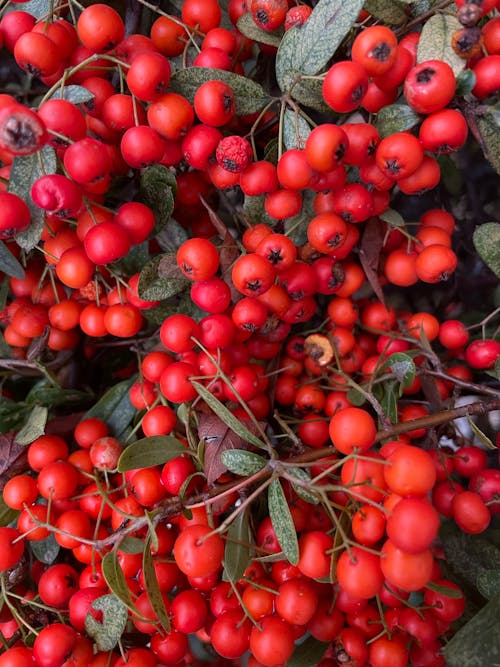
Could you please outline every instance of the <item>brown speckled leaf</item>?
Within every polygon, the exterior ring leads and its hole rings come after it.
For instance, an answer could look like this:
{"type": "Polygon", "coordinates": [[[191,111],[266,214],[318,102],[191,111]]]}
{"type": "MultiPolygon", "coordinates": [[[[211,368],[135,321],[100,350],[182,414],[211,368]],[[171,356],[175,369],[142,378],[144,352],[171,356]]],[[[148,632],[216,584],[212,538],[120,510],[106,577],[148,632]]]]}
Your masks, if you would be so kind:
{"type": "Polygon", "coordinates": [[[7,481],[16,475],[21,473],[28,469],[27,458],[27,448],[14,442],[14,433],[0,434],[0,491],[2,491],[7,481]]]}
{"type": "MultiPolygon", "coordinates": [[[[227,426],[220,418],[213,414],[209,414],[199,413],[199,420],[198,433],[200,438],[205,441],[204,472],[210,485],[228,470],[221,460],[222,452],[232,449],[247,449],[249,444],[227,426]]],[[[258,436],[258,430],[252,422],[245,420],[243,423],[248,430],[258,436]]]]}
{"type": "Polygon", "coordinates": [[[377,298],[384,304],[384,295],[378,277],[378,267],[380,254],[383,244],[384,232],[383,226],[377,218],[373,217],[368,220],[361,239],[359,251],[359,255],[362,267],[369,282],[377,298]]]}

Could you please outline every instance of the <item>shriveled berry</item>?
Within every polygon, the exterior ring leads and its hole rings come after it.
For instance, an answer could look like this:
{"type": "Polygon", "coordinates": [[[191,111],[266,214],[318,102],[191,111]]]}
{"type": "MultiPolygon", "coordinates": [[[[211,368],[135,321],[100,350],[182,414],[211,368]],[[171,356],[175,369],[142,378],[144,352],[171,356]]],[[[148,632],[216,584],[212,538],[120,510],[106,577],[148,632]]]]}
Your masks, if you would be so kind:
{"type": "Polygon", "coordinates": [[[224,169],[233,173],[240,173],[245,170],[252,160],[253,155],[252,148],[249,142],[241,136],[235,135],[231,135],[221,140],[218,145],[216,151],[216,155],[217,163],[224,169]]]}

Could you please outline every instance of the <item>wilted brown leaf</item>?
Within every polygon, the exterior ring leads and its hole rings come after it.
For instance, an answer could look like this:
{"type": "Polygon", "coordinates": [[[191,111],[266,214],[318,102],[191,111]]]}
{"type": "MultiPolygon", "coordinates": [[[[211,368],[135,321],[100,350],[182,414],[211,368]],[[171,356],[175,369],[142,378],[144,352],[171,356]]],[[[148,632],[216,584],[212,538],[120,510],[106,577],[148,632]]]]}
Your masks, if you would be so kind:
{"type": "MultiPolygon", "coordinates": [[[[232,449],[247,449],[249,444],[227,426],[220,418],[213,414],[209,414],[199,413],[198,436],[205,442],[204,470],[208,483],[211,484],[227,471],[226,466],[222,463],[221,456],[224,451],[232,449]]],[[[255,425],[250,420],[244,420],[244,424],[246,428],[257,436],[260,435],[255,425]]]]}
{"type": "Polygon", "coordinates": [[[7,433],[0,435],[0,491],[2,491],[7,481],[16,475],[21,473],[28,469],[27,458],[27,448],[14,442],[15,433],[7,433]]]}
{"type": "Polygon", "coordinates": [[[378,268],[380,253],[383,245],[384,235],[384,229],[380,222],[377,218],[373,217],[368,220],[363,233],[360,244],[359,255],[362,267],[369,282],[377,298],[384,304],[384,295],[378,277],[378,268]]]}

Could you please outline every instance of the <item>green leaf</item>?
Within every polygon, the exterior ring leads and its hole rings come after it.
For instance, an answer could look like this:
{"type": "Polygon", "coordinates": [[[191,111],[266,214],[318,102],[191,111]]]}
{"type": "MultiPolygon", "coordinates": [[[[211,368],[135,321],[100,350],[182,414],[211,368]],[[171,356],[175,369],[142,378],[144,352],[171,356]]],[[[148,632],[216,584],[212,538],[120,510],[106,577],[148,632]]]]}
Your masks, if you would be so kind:
{"type": "Polygon", "coordinates": [[[156,224],[152,235],[157,234],[168,222],[173,211],[174,205],[174,198],[177,191],[177,186],[175,176],[167,167],[158,164],[148,168],[143,171],[140,182],[140,197],[143,203],[150,207],[154,211],[156,224]]]}
{"type": "Polygon", "coordinates": [[[23,11],[29,13],[37,19],[45,18],[50,15],[53,3],[49,0],[31,0],[28,2],[21,3],[9,2],[9,10],[14,11],[23,11]]]}
{"type": "Polygon", "coordinates": [[[494,108],[488,108],[484,114],[476,117],[477,131],[478,129],[480,143],[485,156],[497,173],[500,174],[500,121],[498,113],[494,108]]]}
{"type": "Polygon", "coordinates": [[[143,571],[146,593],[152,608],[165,631],[170,632],[171,628],[170,621],[160,589],[154,566],[154,562],[151,552],[151,541],[149,537],[145,543],[144,547],[142,567],[143,571]]]}
{"type": "Polygon", "coordinates": [[[500,569],[492,569],[490,570],[485,570],[478,575],[477,580],[477,587],[479,591],[485,598],[490,599],[499,594],[500,594],[500,569]]]}
{"type": "Polygon", "coordinates": [[[25,276],[25,272],[23,267],[10,251],[6,245],[6,244],[0,241],[0,271],[3,271],[6,275],[23,280],[25,276]]]}
{"type": "Polygon", "coordinates": [[[183,291],[189,283],[189,282],[178,269],[177,273],[182,277],[163,277],[159,275],[159,270],[160,264],[166,260],[171,261],[172,265],[176,267],[174,254],[158,255],[148,262],[141,271],[138,284],[138,294],[143,299],[153,301],[166,299],[176,295],[183,291]]]}
{"type": "Polygon", "coordinates": [[[118,472],[124,472],[140,468],[153,467],[157,465],[163,465],[164,463],[184,454],[189,453],[189,450],[178,440],[172,436],[160,436],[152,436],[140,439],[125,448],[120,457],[118,464],[118,472]]]}
{"type": "Polygon", "coordinates": [[[256,473],[267,465],[267,461],[259,455],[249,451],[237,449],[223,451],[221,455],[222,463],[232,472],[238,475],[245,476],[249,476],[256,473]]]}
{"type": "Polygon", "coordinates": [[[124,539],[119,542],[118,547],[120,551],[129,554],[134,554],[143,553],[144,547],[144,543],[143,539],[138,538],[130,536],[126,536],[124,539]]]}
{"type": "Polygon", "coordinates": [[[463,593],[451,587],[443,585],[431,581],[426,584],[425,588],[445,596],[452,599],[460,599],[463,597],[463,593]]]}
{"type": "Polygon", "coordinates": [[[257,224],[262,221],[265,211],[264,207],[265,195],[253,196],[245,195],[243,205],[243,214],[248,223],[253,224],[257,224]]]}
{"type": "Polygon", "coordinates": [[[311,504],[318,504],[320,500],[317,495],[312,492],[311,487],[311,477],[308,471],[302,468],[296,467],[287,468],[287,472],[292,476],[305,483],[306,486],[292,483],[293,488],[302,499],[311,504]]]}
{"type": "Polygon", "coordinates": [[[26,402],[29,404],[37,403],[49,407],[64,405],[87,403],[92,396],[88,393],[74,389],[66,389],[56,386],[49,386],[43,384],[32,388],[26,398],[26,402]]]}
{"type": "Polygon", "coordinates": [[[223,580],[235,582],[239,580],[242,576],[251,559],[250,546],[246,546],[252,543],[252,536],[246,511],[241,511],[231,523],[228,530],[225,548],[224,559],[223,580]]]}
{"type": "Polygon", "coordinates": [[[458,74],[456,78],[456,88],[455,95],[461,97],[470,94],[476,83],[476,75],[472,69],[466,69],[458,74]]]}
{"type": "Polygon", "coordinates": [[[405,227],[405,222],[403,218],[399,212],[390,208],[378,215],[379,218],[385,222],[391,227],[405,227]]]}
{"type": "Polygon", "coordinates": [[[476,250],[486,265],[500,278],[500,223],[496,222],[489,222],[479,226],[474,230],[473,237],[473,242],[476,250]]]}
{"type": "Polygon", "coordinates": [[[464,183],[463,179],[464,173],[460,169],[456,163],[455,156],[444,154],[436,156],[441,173],[441,182],[449,193],[455,197],[459,197],[464,187],[464,183]]]}
{"type": "Polygon", "coordinates": [[[63,99],[74,104],[86,103],[87,102],[94,98],[94,94],[84,87],[79,85],[73,85],[73,84],[58,88],[51,97],[50,99],[63,99]]]}
{"type": "Polygon", "coordinates": [[[447,667],[480,667],[493,666],[500,663],[500,594],[493,598],[465,625],[459,630],[443,648],[447,667]]]}
{"type": "MultiPolygon", "coordinates": [[[[296,84],[291,92],[293,99],[305,106],[309,107],[321,113],[326,113],[332,116],[333,112],[324,100],[322,91],[323,83],[323,79],[303,79],[296,84]]],[[[292,70],[291,76],[293,76],[293,72],[292,70]]]]}
{"type": "Polygon", "coordinates": [[[31,215],[31,222],[28,228],[15,236],[16,243],[25,250],[30,251],[40,240],[45,222],[45,211],[35,205],[31,197],[31,188],[34,182],[43,175],[56,173],[57,167],[57,158],[54,149],[46,144],[40,151],[26,156],[18,156],[14,158],[11,168],[8,190],[22,198],[29,207],[31,215]]]}
{"type": "Polygon", "coordinates": [[[366,403],[366,398],[357,388],[353,387],[349,389],[346,396],[348,401],[355,407],[359,407],[366,403]]]}
{"type": "Polygon", "coordinates": [[[3,396],[0,405],[0,433],[3,433],[21,428],[28,415],[29,407],[22,403],[17,403],[3,396]]]}
{"type": "Polygon", "coordinates": [[[415,111],[405,104],[393,104],[384,107],[378,112],[376,122],[376,127],[382,139],[397,132],[402,132],[411,129],[420,122],[421,118],[415,111]]]}
{"type": "Polygon", "coordinates": [[[3,499],[2,494],[0,494],[0,527],[8,526],[11,522],[15,520],[19,514],[19,510],[15,510],[6,505],[3,499]]]}
{"type": "Polygon", "coordinates": [[[48,416],[48,411],[47,407],[40,406],[36,405],[32,410],[25,425],[23,427],[18,433],[15,438],[15,443],[22,445],[26,445],[30,444],[40,436],[44,435],[48,416]]]}
{"type": "Polygon", "coordinates": [[[287,667],[313,667],[319,663],[324,655],[329,644],[318,640],[311,636],[308,636],[304,641],[297,645],[291,658],[287,662],[287,667]]]}
{"type": "Polygon", "coordinates": [[[149,245],[148,240],[138,245],[133,245],[125,256],[116,262],[113,263],[113,270],[117,269],[119,274],[123,273],[127,276],[130,276],[141,271],[149,260],[149,245]]]}
{"type": "Polygon", "coordinates": [[[408,7],[407,2],[395,0],[366,0],[364,4],[365,10],[378,19],[386,23],[394,25],[398,25],[406,21],[408,17],[408,7]]]}
{"type": "Polygon", "coordinates": [[[287,108],[284,114],[283,137],[284,145],[286,149],[297,148],[304,148],[305,142],[311,131],[309,124],[297,111],[287,108]]]}
{"type": "Polygon", "coordinates": [[[398,399],[400,398],[399,383],[395,380],[390,380],[378,385],[374,389],[374,394],[378,399],[385,414],[387,416],[391,423],[396,424],[398,421],[398,399]]]}
{"type": "Polygon", "coordinates": [[[129,397],[129,390],[136,378],[131,378],[115,385],[105,393],[97,403],[86,413],[84,418],[94,417],[102,420],[106,422],[112,433],[119,435],[129,424],[136,411],[135,407],[131,403],[129,397]]]}
{"type": "Polygon", "coordinates": [[[39,541],[30,541],[29,544],[32,552],[36,559],[45,564],[50,565],[55,562],[59,554],[61,546],[56,542],[53,532],[46,538],[39,541]]]}
{"type": "Polygon", "coordinates": [[[289,506],[279,479],[274,479],[271,483],[268,490],[268,501],[269,515],[279,543],[285,556],[291,564],[297,565],[299,558],[299,549],[297,535],[291,514],[289,506]]]}
{"type": "Polygon", "coordinates": [[[128,615],[126,606],[114,594],[107,594],[94,600],[91,604],[93,610],[102,612],[103,619],[102,623],[96,620],[91,613],[87,613],[85,620],[85,629],[88,635],[93,638],[99,651],[110,651],[116,646],[124,631],[127,623],[128,615]]]}
{"type": "Polygon", "coordinates": [[[251,13],[248,12],[242,15],[237,22],[237,28],[244,36],[254,41],[272,46],[279,47],[283,33],[283,31],[265,31],[258,27],[253,20],[251,13]]]}
{"type": "Polygon", "coordinates": [[[389,367],[392,373],[403,386],[405,388],[411,387],[415,379],[416,369],[414,361],[409,355],[402,353],[394,353],[388,357],[381,367],[382,371],[389,367]]]}
{"type": "Polygon", "coordinates": [[[132,602],[129,589],[127,585],[125,577],[118,560],[116,551],[111,551],[106,554],[101,562],[102,573],[107,584],[112,593],[130,610],[137,615],[140,615],[132,602]]]}
{"type": "Polygon", "coordinates": [[[193,103],[195,93],[202,84],[208,81],[217,80],[227,83],[233,90],[236,106],[236,114],[241,115],[251,114],[261,110],[272,99],[258,83],[246,77],[227,71],[214,68],[190,67],[173,73],[169,87],[173,91],[181,94],[193,103]]]}
{"type": "Polygon", "coordinates": [[[417,63],[421,63],[429,60],[440,60],[446,62],[453,70],[456,76],[465,68],[465,60],[459,57],[452,48],[452,36],[455,31],[462,29],[462,26],[456,17],[449,14],[437,13],[428,19],[424,25],[418,42],[417,53],[417,63]]]}
{"type": "Polygon", "coordinates": [[[192,381],[192,384],[198,393],[218,417],[235,433],[245,441],[250,443],[261,449],[265,448],[265,444],[250,431],[245,426],[237,417],[205,387],[197,381],[192,381]]]}
{"type": "Polygon", "coordinates": [[[319,0],[307,21],[300,29],[290,30],[286,32],[279,47],[276,62],[276,71],[278,83],[283,92],[288,91],[293,83],[293,79],[289,73],[295,70],[305,75],[314,75],[323,70],[355,22],[364,4],[364,0],[351,0],[347,2],[340,0],[319,0]]]}

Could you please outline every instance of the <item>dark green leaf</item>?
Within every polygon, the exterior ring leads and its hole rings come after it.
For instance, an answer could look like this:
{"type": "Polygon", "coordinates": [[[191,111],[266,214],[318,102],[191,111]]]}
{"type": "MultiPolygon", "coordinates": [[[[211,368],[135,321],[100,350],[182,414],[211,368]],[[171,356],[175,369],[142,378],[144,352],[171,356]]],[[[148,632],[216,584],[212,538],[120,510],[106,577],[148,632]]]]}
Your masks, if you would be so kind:
{"type": "Polygon", "coordinates": [[[122,636],[126,626],[128,618],[128,614],[126,606],[120,601],[118,597],[112,594],[108,594],[100,597],[93,601],[91,605],[93,610],[102,612],[103,619],[102,623],[98,621],[88,612],[85,619],[85,629],[88,635],[93,638],[99,651],[110,651],[115,647],[122,636]]]}
{"type": "Polygon", "coordinates": [[[173,314],[180,312],[177,306],[170,303],[164,302],[153,308],[150,308],[144,311],[143,312],[144,317],[150,322],[158,326],[160,326],[166,318],[173,314]]]}
{"type": "Polygon", "coordinates": [[[8,190],[22,198],[28,205],[31,215],[31,222],[28,228],[16,235],[15,239],[19,246],[28,251],[36,245],[40,239],[45,222],[45,213],[42,209],[35,205],[31,197],[31,187],[36,180],[43,175],[56,173],[57,167],[57,160],[55,151],[51,146],[45,145],[40,151],[26,156],[18,156],[14,158],[11,168],[8,190]]]}
{"type": "Polygon", "coordinates": [[[283,136],[284,145],[286,149],[297,148],[304,148],[305,142],[311,131],[311,129],[308,123],[297,111],[287,108],[284,115],[283,136]]]}
{"type": "Polygon", "coordinates": [[[156,615],[161,625],[166,632],[170,632],[170,620],[163,600],[155,570],[153,558],[151,552],[151,543],[149,537],[145,543],[144,547],[143,560],[142,566],[146,593],[152,608],[156,615]]]}
{"type": "Polygon", "coordinates": [[[144,549],[144,542],[142,539],[130,536],[126,536],[123,540],[120,541],[118,546],[120,551],[129,554],[134,554],[143,553],[144,549]]]}
{"type": "Polygon", "coordinates": [[[483,115],[479,116],[476,119],[480,142],[482,148],[485,156],[491,164],[495,171],[500,174],[500,122],[497,111],[491,107],[483,115]]]}
{"type": "Polygon", "coordinates": [[[0,494],[0,527],[4,527],[9,525],[13,521],[14,521],[19,514],[19,511],[11,508],[6,505],[3,499],[2,494],[0,494]]]}
{"type": "Polygon", "coordinates": [[[221,456],[222,462],[226,468],[237,475],[246,476],[252,475],[265,467],[267,463],[266,459],[257,454],[245,450],[235,449],[229,449],[222,452],[221,456]]]}
{"type": "Polygon", "coordinates": [[[0,240],[0,271],[3,271],[6,275],[23,280],[25,276],[24,269],[16,258],[12,254],[6,245],[0,240]]]}
{"type": "Polygon", "coordinates": [[[37,403],[49,407],[61,405],[88,403],[91,395],[85,392],[74,389],[66,389],[56,386],[49,386],[43,384],[32,388],[26,398],[26,402],[29,404],[37,403]]]}
{"type": "Polygon", "coordinates": [[[456,96],[464,96],[470,94],[476,83],[476,77],[474,72],[470,69],[466,69],[458,74],[456,78],[456,96]]]}
{"type": "Polygon", "coordinates": [[[402,132],[411,129],[420,122],[420,116],[407,105],[403,104],[392,104],[382,108],[377,115],[376,124],[377,129],[382,139],[397,132],[402,132]]]}
{"type": "Polygon", "coordinates": [[[86,88],[82,86],[73,84],[62,87],[59,87],[51,97],[50,99],[63,99],[72,103],[75,104],[85,103],[93,99],[94,95],[86,88]]]}
{"type": "Polygon", "coordinates": [[[53,532],[46,538],[39,541],[30,541],[29,544],[32,552],[36,559],[45,564],[50,565],[56,561],[60,551],[60,545],[56,542],[53,532]]]}
{"type": "Polygon", "coordinates": [[[474,230],[473,241],[475,248],[481,258],[490,269],[500,278],[500,223],[496,222],[489,222],[479,226],[474,230]]]}
{"type": "Polygon", "coordinates": [[[459,630],[443,648],[447,667],[480,667],[493,666],[500,663],[500,594],[492,598],[489,603],[485,606],[465,625],[459,630]]]}
{"type": "Polygon", "coordinates": [[[365,396],[357,389],[354,387],[349,389],[346,396],[348,401],[355,407],[359,407],[363,405],[366,401],[365,396]]]}
{"type": "Polygon", "coordinates": [[[285,556],[291,564],[297,565],[299,558],[299,551],[297,535],[291,514],[289,506],[279,479],[274,479],[271,483],[268,490],[268,501],[269,515],[279,543],[285,556]]]}
{"type": "Polygon", "coordinates": [[[140,186],[140,194],[142,202],[151,208],[155,215],[156,224],[153,234],[157,234],[168,222],[173,211],[174,205],[174,198],[177,190],[177,186],[175,176],[167,167],[157,164],[144,170],[141,177],[140,186]]]}
{"type": "Polygon", "coordinates": [[[101,563],[102,573],[107,584],[112,593],[129,609],[137,615],[139,615],[131,600],[130,591],[127,585],[125,577],[118,560],[116,551],[111,551],[105,555],[101,563]]]}
{"type": "Polygon", "coordinates": [[[287,471],[290,475],[297,478],[306,485],[292,483],[293,488],[302,499],[311,504],[318,504],[320,501],[317,495],[312,492],[311,485],[311,477],[308,471],[302,468],[296,467],[290,467],[287,471]]]}
{"type": "Polygon", "coordinates": [[[265,444],[250,431],[245,426],[237,417],[205,387],[198,382],[192,380],[192,384],[198,393],[213,411],[229,428],[246,442],[248,442],[260,448],[265,448],[265,444]]]}
{"type": "Polygon", "coordinates": [[[16,436],[15,441],[17,444],[24,445],[30,444],[45,433],[45,428],[48,416],[48,409],[45,407],[36,405],[32,410],[25,424],[16,436]]]}
{"type": "Polygon", "coordinates": [[[276,69],[278,83],[283,92],[290,90],[293,83],[294,74],[290,75],[294,70],[306,75],[314,75],[323,70],[355,22],[364,4],[364,0],[352,0],[348,3],[341,0],[319,0],[307,21],[299,30],[290,30],[286,32],[282,40],[277,54],[276,69]]]}
{"type": "Polygon", "coordinates": [[[452,599],[460,599],[463,597],[463,593],[451,587],[443,585],[431,581],[426,584],[426,588],[441,595],[445,596],[452,599]]]}
{"type": "Polygon", "coordinates": [[[446,62],[453,70],[456,76],[465,68],[465,60],[461,58],[455,52],[452,45],[452,36],[455,31],[462,29],[462,26],[456,17],[450,14],[436,13],[426,21],[422,29],[418,43],[417,52],[417,63],[421,63],[429,60],[440,60],[446,62]]]}
{"type": "Polygon", "coordinates": [[[95,405],[85,414],[85,418],[92,417],[99,418],[106,422],[112,433],[118,435],[127,427],[136,411],[129,398],[129,390],[136,378],[134,378],[120,382],[107,391],[95,405]]]}
{"type": "Polygon", "coordinates": [[[173,73],[170,83],[170,88],[174,91],[183,95],[192,103],[196,92],[200,86],[207,81],[216,80],[226,82],[232,89],[234,94],[237,114],[242,115],[252,114],[261,110],[271,99],[270,97],[258,83],[246,77],[230,72],[213,68],[191,67],[173,73]]]}
{"type": "Polygon", "coordinates": [[[500,569],[493,569],[491,570],[485,570],[478,575],[477,580],[477,587],[479,591],[485,598],[490,599],[499,594],[500,594],[500,569]]]}
{"type": "Polygon", "coordinates": [[[455,197],[458,197],[461,193],[464,186],[463,173],[459,168],[453,155],[442,154],[437,156],[437,160],[441,171],[441,182],[449,193],[455,197]]]}
{"type": "Polygon", "coordinates": [[[189,450],[178,440],[172,436],[150,436],[136,441],[127,447],[125,449],[121,455],[118,464],[118,472],[124,472],[140,468],[153,467],[157,465],[161,465],[177,457],[187,453],[189,450]]]}
{"type": "Polygon", "coordinates": [[[248,545],[252,542],[252,537],[246,511],[241,511],[230,525],[228,530],[225,548],[224,561],[223,580],[237,582],[242,576],[251,559],[250,547],[248,545]]]}
{"type": "Polygon", "coordinates": [[[364,4],[364,9],[378,19],[386,23],[394,25],[398,25],[406,21],[408,17],[408,5],[405,1],[391,0],[366,0],[364,4]]]}
{"type": "Polygon", "coordinates": [[[30,0],[29,2],[19,3],[14,3],[16,2],[9,3],[9,10],[27,12],[37,19],[45,18],[50,15],[53,3],[49,0],[30,0]]]}
{"type": "Polygon", "coordinates": [[[127,276],[130,276],[141,271],[147,263],[149,259],[149,244],[146,240],[144,243],[132,246],[128,253],[122,258],[113,264],[113,268],[118,270],[119,273],[123,273],[127,276]]]}
{"type": "Polygon", "coordinates": [[[17,403],[3,396],[0,405],[0,433],[4,433],[12,430],[16,430],[20,428],[27,417],[29,411],[29,407],[22,403],[17,403]]]}
{"type": "Polygon", "coordinates": [[[313,667],[319,663],[324,655],[329,644],[318,640],[311,636],[309,636],[304,641],[297,645],[291,658],[287,662],[287,667],[313,667]]]}
{"type": "Polygon", "coordinates": [[[244,36],[254,41],[272,46],[279,47],[283,33],[283,31],[269,32],[271,31],[265,31],[258,27],[254,21],[250,13],[245,13],[237,20],[237,28],[244,36]]]}
{"type": "Polygon", "coordinates": [[[167,299],[183,291],[189,283],[178,268],[175,259],[174,253],[166,255],[158,255],[148,262],[141,271],[138,284],[138,294],[143,299],[153,301],[167,299]],[[168,261],[172,268],[172,276],[165,275],[161,276],[159,272],[161,263],[165,267],[168,261]]]}
{"type": "Polygon", "coordinates": [[[402,353],[394,353],[388,357],[381,367],[381,371],[389,368],[398,381],[406,388],[410,387],[413,383],[415,379],[416,369],[414,361],[409,355],[402,353]]]}

